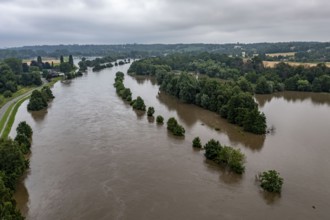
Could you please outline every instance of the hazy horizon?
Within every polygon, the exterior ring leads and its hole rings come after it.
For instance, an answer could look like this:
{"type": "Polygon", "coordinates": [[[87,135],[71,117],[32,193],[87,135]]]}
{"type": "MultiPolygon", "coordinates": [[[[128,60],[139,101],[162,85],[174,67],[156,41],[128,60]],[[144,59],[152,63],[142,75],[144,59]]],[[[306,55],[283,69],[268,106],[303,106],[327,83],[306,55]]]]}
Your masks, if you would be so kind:
{"type": "Polygon", "coordinates": [[[237,0],[225,0],[221,1],[211,0],[201,2],[196,0],[189,1],[185,0],[140,0],[132,1],[102,0],[97,2],[90,0],[74,0],[70,1],[58,0],[49,1],[43,0],[24,1],[20,0],[0,0],[0,48],[6,48],[33,45],[60,45],[77,44],[82,45],[91,44],[96,45],[135,44],[155,44],[200,43],[211,44],[275,42],[329,42],[330,30],[326,28],[330,21],[330,15],[327,10],[330,6],[330,2],[325,0],[306,1],[308,0],[297,1],[271,0],[267,1],[253,0],[249,1],[237,0]]]}

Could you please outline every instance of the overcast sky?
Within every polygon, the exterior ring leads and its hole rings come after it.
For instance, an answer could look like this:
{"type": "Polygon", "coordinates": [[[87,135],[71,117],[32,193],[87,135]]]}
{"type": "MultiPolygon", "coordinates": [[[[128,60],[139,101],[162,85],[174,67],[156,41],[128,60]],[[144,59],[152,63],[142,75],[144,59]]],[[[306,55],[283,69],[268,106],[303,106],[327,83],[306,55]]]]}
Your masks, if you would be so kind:
{"type": "Polygon", "coordinates": [[[217,43],[240,42],[244,43],[255,42],[304,41],[330,41],[330,0],[325,0],[0,0],[0,47],[6,47],[28,45],[57,44],[111,44],[134,43],[217,43]]]}

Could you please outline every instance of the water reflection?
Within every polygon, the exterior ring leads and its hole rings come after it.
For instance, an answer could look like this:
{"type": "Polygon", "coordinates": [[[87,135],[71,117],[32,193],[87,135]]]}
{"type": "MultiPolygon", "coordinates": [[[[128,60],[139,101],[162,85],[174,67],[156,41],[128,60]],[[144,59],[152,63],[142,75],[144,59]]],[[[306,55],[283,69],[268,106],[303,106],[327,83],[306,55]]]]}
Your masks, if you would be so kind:
{"type": "Polygon", "coordinates": [[[267,95],[256,95],[255,97],[260,106],[260,107],[264,107],[266,103],[268,103],[274,98],[282,98],[286,101],[291,102],[301,102],[309,100],[315,105],[326,105],[330,106],[330,94],[326,93],[321,93],[301,92],[294,92],[289,91],[285,92],[281,92],[267,95]]]}
{"type": "Polygon", "coordinates": [[[128,75],[133,79],[135,79],[138,84],[143,85],[145,83],[150,81],[153,86],[157,84],[157,82],[155,78],[156,77],[144,76],[140,76],[138,75],[134,76],[128,75]]]}
{"type": "Polygon", "coordinates": [[[28,170],[25,175],[24,174],[16,187],[16,192],[15,190],[14,198],[17,204],[18,208],[24,216],[28,213],[29,209],[28,205],[29,199],[29,194],[24,182],[25,178],[26,179],[30,172],[30,170],[28,170]]]}
{"type": "Polygon", "coordinates": [[[214,171],[219,173],[219,177],[220,181],[226,184],[231,185],[236,184],[240,184],[242,181],[242,175],[239,175],[231,171],[225,166],[220,166],[212,161],[206,159],[205,158],[204,163],[208,169],[209,170],[213,172],[215,172],[214,171]]]}
{"type": "Polygon", "coordinates": [[[281,194],[276,193],[272,193],[262,190],[260,190],[260,195],[265,201],[267,205],[271,205],[275,204],[279,202],[281,198],[281,194]]]}
{"type": "Polygon", "coordinates": [[[148,116],[147,118],[149,123],[154,123],[155,121],[155,117],[151,116],[152,117],[148,116]]]}
{"type": "Polygon", "coordinates": [[[161,103],[165,105],[169,111],[174,111],[175,109],[177,113],[180,118],[188,127],[192,127],[197,121],[197,115],[198,111],[196,107],[192,105],[185,104],[181,102],[177,99],[164,93],[165,92],[159,92],[157,98],[160,102],[161,103]]]}
{"type": "Polygon", "coordinates": [[[144,114],[145,116],[145,111],[136,110],[132,108],[132,109],[135,113],[137,117],[137,119],[141,120],[142,119],[143,119],[144,114]]]}
{"type": "Polygon", "coordinates": [[[44,120],[48,112],[47,109],[42,109],[44,110],[36,111],[32,111],[30,112],[32,117],[36,122],[40,122],[44,120]]]}

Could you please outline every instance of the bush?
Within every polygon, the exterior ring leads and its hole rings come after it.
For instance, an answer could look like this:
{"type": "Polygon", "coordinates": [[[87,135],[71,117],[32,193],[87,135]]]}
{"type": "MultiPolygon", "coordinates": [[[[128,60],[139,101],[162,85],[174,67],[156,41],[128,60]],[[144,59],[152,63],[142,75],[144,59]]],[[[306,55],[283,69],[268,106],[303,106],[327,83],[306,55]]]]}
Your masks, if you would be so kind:
{"type": "Polygon", "coordinates": [[[12,97],[12,92],[8,90],[6,90],[3,94],[3,95],[5,98],[12,97]]]}
{"type": "Polygon", "coordinates": [[[180,125],[178,123],[175,118],[171,117],[167,122],[167,129],[173,133],[173,135],[178,136],[184,136],[185,132],[185,129],[180,125]]]}
{"type": "Polygon", "coordinates": [[[196,148],[201,148],[202,146],[201,142],[199,137],[196,137],[193,139],[192,146],[196,148]]]}
{"type": "Polygon", "coordinates": [[[152,117],[155,111],[153,107],[148,107],[147,114],[149,117],[152,117]]]}
{"type": "Polygon", "coordinates": [[[259,179],[261,183],[260,186],[265,190],[269,192],[271,192],[280,193],[283,183],[283,178],[280,177],[278,172],[274,170],[268,170],[270,171],[266,171],[259,175],[259,179]]]}
{"type": "Polygon", "coordinates": [[[156,118],[156,122],[159,124],[163,124],[164,122],[164,118],[160,115],[159,114],[156,118]]]}

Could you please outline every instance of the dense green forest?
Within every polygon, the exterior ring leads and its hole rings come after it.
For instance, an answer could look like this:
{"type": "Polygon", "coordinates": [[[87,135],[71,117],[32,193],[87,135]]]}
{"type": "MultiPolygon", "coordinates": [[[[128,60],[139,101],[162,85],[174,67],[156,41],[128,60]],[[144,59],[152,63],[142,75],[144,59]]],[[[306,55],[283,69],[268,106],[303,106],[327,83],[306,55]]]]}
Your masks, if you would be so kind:
{"type": "Polygon", "coordinates": [[[0,50],[0,59],[11,58],[9,57],[24,58],[30,58],[39,56],[48,57],[59,57],[62,55],[67,56],[71,54],[75,56],[117,56],[119,55],[125,57],[138,58],[154,56],[159,56],[167,54],[187,52],[208,52],[224,54],[241,57],[243,51],[247,57],[251,57],[255,54],[259,54],[260,56],[264,57],[266,53],[292,52],[296,52],[295,61],[310,61],[321,62],[330,61],[330,42],[283,42],[281,43],[262,43],[244,44],[240,43],[222,44],[138,44],[106,45],[53,45],[31,46],[3,49],[0,50]]]}
{"type": "Polygon", "coordinates": [[[330,68],[323,64],[319,64],[314,67],[306,67],[302,66],[294,67],[284,63],[280,63],[273,68],[265,68],[262,61],[258,56],[250,60],[244,60],[237,57],[233,58],[220,54],[203,52],[198,54],[173,54],[165,56],[148,58],[137,61],[133,63],[128,71],[131,74],[156,76],[156,78],[161,90],[176,97],[185,102],[195,104],[204,108],[218,113],[232,123],[242,126],[245,130],[253,133],[262,134],[266,132],[265,116],[258,111],[257,105],[253,99],[253,94],[267,94],[283,90],[298,91],[330,92],[330,68]]]}
{"type": "Polygon", "coordinates": [[[296,66],[298,67],[291,66],[282,62],[278,64],[273,68],[265,68],[260,57],[255,57],[249,60],[245,60],[237,57],[232,58],[222,54],[204,52],[196,54],[183,53],[172,54],[167,56],[147,58],[133,63],[128,72],[140,75],[156,75],[157,72],[168,72],[172,70],[177,70],[198,73],[201,75],[206,75],[213,78],[218,78],[223,80],[235,82],[243,91],[260,94],[268,94],[284,90],[297,91],[330,92],[330,68],[321,63],[314,67],[296,66]]]}

